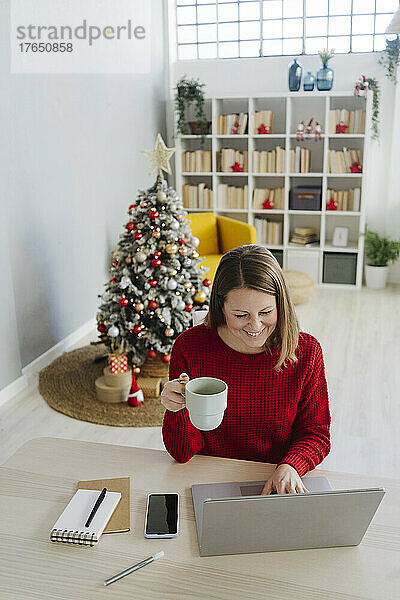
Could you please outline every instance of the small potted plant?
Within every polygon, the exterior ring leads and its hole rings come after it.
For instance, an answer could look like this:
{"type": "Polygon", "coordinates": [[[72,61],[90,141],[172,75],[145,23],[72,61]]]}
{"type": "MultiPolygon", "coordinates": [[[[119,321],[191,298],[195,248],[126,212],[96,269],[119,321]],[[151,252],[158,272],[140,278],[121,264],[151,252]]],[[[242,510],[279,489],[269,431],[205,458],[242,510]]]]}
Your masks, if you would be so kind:
{"type": "Polygon", "coordinates": [[[204,109],[205,98],[203,89],[206,84],[200,83],[198,79],[189,79],[184,75],[177,83],[175,89],[175,108],[178,112],[177,129],[177,133],[181,135],[187,134],[185,115],[186,110],[191,103],[194,103],[196,120],[188,123],[193,135],[202,135],[202,140],[209,131],[211,122],[207,121],[204,109]]]}
{"type": "Polygon", "coordinates": [[[325,49],[318,52],[321,59],[322,65],[317,72],[317,78],[316,76],[317,85],[317,89],[321,91],[328,91],[332,89],[334,78],[334,72],[332,68],[328,67],[328,62],[333,58],[334,54],[334,49],[329,50],[325,49]]]}
{"type": "Polygon", "coordinates": [[[391,240],[385,237],[380,236],[378,233],[367,230],[364,235],[365,237],[365,252],[366,258],[365,271],[366,283],[368,288],[377,289],[381,289],[385,287],[388,273],[389,263],[397,260],[400,255],[400,240],[396,241],[391,240]]]}

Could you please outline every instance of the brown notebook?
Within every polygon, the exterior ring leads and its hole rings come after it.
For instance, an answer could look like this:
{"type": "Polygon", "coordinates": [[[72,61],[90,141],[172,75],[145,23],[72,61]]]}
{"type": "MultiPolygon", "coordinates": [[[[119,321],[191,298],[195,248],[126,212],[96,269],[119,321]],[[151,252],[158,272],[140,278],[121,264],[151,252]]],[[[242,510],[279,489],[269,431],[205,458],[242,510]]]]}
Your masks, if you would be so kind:
{"type": "Polygon", "coordinates": [[[83,481],[78,481],[77,489],[101,490],[105,487],[109,491],[116,492],[120,492],[122,495],[121,499],[105,528],[103,533],[125,532],[130,530],[130,477],[120,477],[122,478],[103,479],[83,481]]]}

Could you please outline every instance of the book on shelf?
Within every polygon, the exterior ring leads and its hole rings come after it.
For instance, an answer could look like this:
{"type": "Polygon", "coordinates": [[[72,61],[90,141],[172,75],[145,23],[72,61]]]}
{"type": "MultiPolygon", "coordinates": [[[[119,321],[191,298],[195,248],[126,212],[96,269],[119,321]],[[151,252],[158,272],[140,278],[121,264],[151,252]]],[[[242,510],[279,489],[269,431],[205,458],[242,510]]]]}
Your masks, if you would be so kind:
{"type": "Polygon", "coordinates": [[[248,205],[248,186],[232,186],[227,184],[220,183],[218,186],[218,193],[217,198],[218,208],[243,209],[247,209],[248,205]]]}
{"type": "Polygon", "coordinates": [[[268,245],[282,245],[283,241],[283,222],[262,218],[255,218],[255,224],[257,240],[260,243],[264,243],[268,245]]]}
{"type": "Polygon", "coordinates": [[[242,152],[238,150],[229,148],[225,148],[216,152],[216,158],[217,172],[234,172],[232,167],[237,162],[242,169],[242,172],[248,172],[248,151],[244,151],[242,152]]]}
{"type": "Polygon", "coordinates": [[[258,128],[262,125],[267,129],[270,134],[274,133],[274,113],[270,110],[263,110],[254,112],[254,127],[253,134],[259,134],[258,128]]]}
{"type": "Polygon", "coordinates": [[[266,188],[255,188],[253,192],[253,209],[257,210],[264,209],[263,203],[268,200],[273,209],[278,210],[284,210],[285,187],[275,188],[270,189],[266,188]]]}
{"type": "Polygon", "coordinates": [[[346,190],[341,190],[327,189],[327,207],[333,201],[336,208],[332,208],[329,210],[346,211],[359,212],[360,208],[360,204],[361,188],[351,188],[346,190]]]}
{"type": "Polygon", "coordinates": [[[360,154],[359,150],[343,147],[343,151],[328,150],[328,172],[333,173],[347,173],[351,172],[351,166],[355,163],[361,164],[360,159],[360,154]]]}
{"type": "Polygon", "coordinates": [[[238,113],[240,114],[217,115],[216,120],[216,135],[241,135],[245,134],[247,125],[248,118],[248,114],[243,112],[238,113]]]}
{"type": "Polygon", "coordinates": [[[349,134],[364,134],[365,132],[366,111],[363,109],[350,110],[344,109],[333,109],[329,111],[328,124],[328,128],[329,134],[336,134],[336,126],[342,124],[346,126],[344,133],[349,134]]]}
{"type": "Polygon", "coordinates": [[[290,243],[295,245],[304,246],[308,246],[313,245],[318,243],[319,241],[315,227],[295,227],[292,235],[290,239],[290,243]]]}
{"type": "Polygon", "coordinates": [[[261,151],[253,150],[253,172],[260,173],[285,173],[285,149],[279,146],[277,146],[273,151],[261,151]]]}
{"type": "Polygon", "coordinates": [[[289,173],[310,173],[310,165],[311,153],[310,149],[297,146],[293,149],[289,149],[289,173]]]}
{"type": "Polygon", "coordinates": [[[184,207],[190,209],[194,208],[213,209],[212,190],[207,187],[204,183],[197,184],[199,185],[185,184],[182,187],[182,202],[184,207]]]}
{"type": "Polygon", "coordinates": [[[195,150],[197,151],[182,151],[182,172],[211,172],[211,151],[195,150]]]}

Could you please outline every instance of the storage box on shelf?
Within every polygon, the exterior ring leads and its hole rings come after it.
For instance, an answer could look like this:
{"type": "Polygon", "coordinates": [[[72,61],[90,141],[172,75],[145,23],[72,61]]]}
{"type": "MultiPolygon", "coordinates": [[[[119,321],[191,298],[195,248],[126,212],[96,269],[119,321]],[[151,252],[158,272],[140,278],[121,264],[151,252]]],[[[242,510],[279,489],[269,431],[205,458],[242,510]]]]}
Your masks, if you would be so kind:
{"type": "Polygon", "coordinates": [[[200,136],[182,136],[176,139],[176,190],[190,191],[192,199],[191,212],[207,210],[256,225],[259,234],[258,241],[269,247],[284,268],[306,272],[318,284],[355,286],[360,288],[362,282],[363,238],[360,233],[364,231],[367,186],[362,186],[368,167],[368,157],[365,142],[370,130],[370,99],[355,97],[351,92],[326,92],[304,93],[300,92],[251,97],[210,98],[206,100],[206,113],[212,122],[212,132],[201,145],[200,136]],[[348,242],[346,247],[333,246],[335,227],[347,228],[348,242]],[[197,170],[187,172],[182,168],[184,152],[195,153],[188,157],[197,170]],[[298,125],[302,120],[305,128],[299,140],[298,125]],[[315,231],[316,242],[303,244],[312,237],[311,229],[315,231]],[[211,172],[198,170],[211,163],[211,172]],[[320,135],[315,135],[315,122],[319,123],[320,135]],[[312,118],[311,132],[306,131],[312,118]],[[200,155],[199,151],[210,152],[206,155],[200,155]],[[193,193],[197,200],[193,206],[193,193]]]}

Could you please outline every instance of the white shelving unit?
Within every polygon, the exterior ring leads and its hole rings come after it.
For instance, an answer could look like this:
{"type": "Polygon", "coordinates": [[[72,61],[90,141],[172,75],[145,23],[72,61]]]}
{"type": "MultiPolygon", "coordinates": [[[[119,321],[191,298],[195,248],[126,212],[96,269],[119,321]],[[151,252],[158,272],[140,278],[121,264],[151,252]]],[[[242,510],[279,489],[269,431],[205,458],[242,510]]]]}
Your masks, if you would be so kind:
{"type": "Polygon", "coordinates": [[[283,244],[273,246],[265,244],[277,257],[284,268],[293,268],[310,273],[316,284],[343,287],[361,287],[364,245],[364,237],[359,235],[365,231],[365,213],[367,191],[363,181],[369,167],[366,139],[370,130],[370,98],[356,97],[350,92],[297,92],[251,97],[221,97],[207,98],[205,106],[207,118],[212,121],[212,134],[205,136],[204,146],[200,145],[200,136],[192,135],[176,137],[176,175],[175,188],[182,195],[182,185],[204,183],[213,190],[213,209],[189,208],[189,212],[212,212],[248,222],[253,225],[256,217],[272,217],[283,222],[283,244]],[[366,109],[366,134],[328,134],[329,110],[337,108],[351,110],[366,109]],[[361,156],[363,173],[332,174],[328,172],[328,149],[341,150],[343,146],[358,149],[361,156]],[[271,150],[278,145],[286,149],[286,162],[285,173],[253,173],[252,168],[253,150],[271,150]],[[322,185],[321,211],[289,210],[289,190],[298,185],[322,185]],[[356,273],[353,284],[327,283],[324,269],[327,253],[337,253],[336,260],[350,258],[356,262],[356,273]],[[361,187],[360,212],[340,211],[326,211],[327,189],[347,189],[361,187]],[[248,152],[249,173],[216,173],[216,151],[228,147],[248,152]],[[220,208],[216,192],[220,183],[248,186],[248,195],[245,209],[220,208]],[[284,210],[254,210],[252,204],[254,187],[263,188],[284,187],[284,210]],[[216,135],[216,115],[248,112],[248,135],[216,135]],[[182,151],[192,151],[201,149],[212,151],[212,171],[206,173],[182,172],[182,151]],[[316,167],[315,171],[303,173],[289,173],[289,150],[297,145],[311,149],[311,169],[316,167]],[[295,226],[315,226],[319,234],[320,242],[318,246],[302,247],[291,245],[289,240],[295,226]],[[274,134],[254,134],[254,111],[271,109],[275,117],[274,134]],[[306,122],[312,117],[320,122],[322,131],[321,140],[316,142],[313,136],[305,136],[304,141],[297,141],[296,136],[297,123],[302,120],[306,122]],[[332,246],[333,231],[336,226],[349,227],[349,241],[347,247],[332,246]]]}

